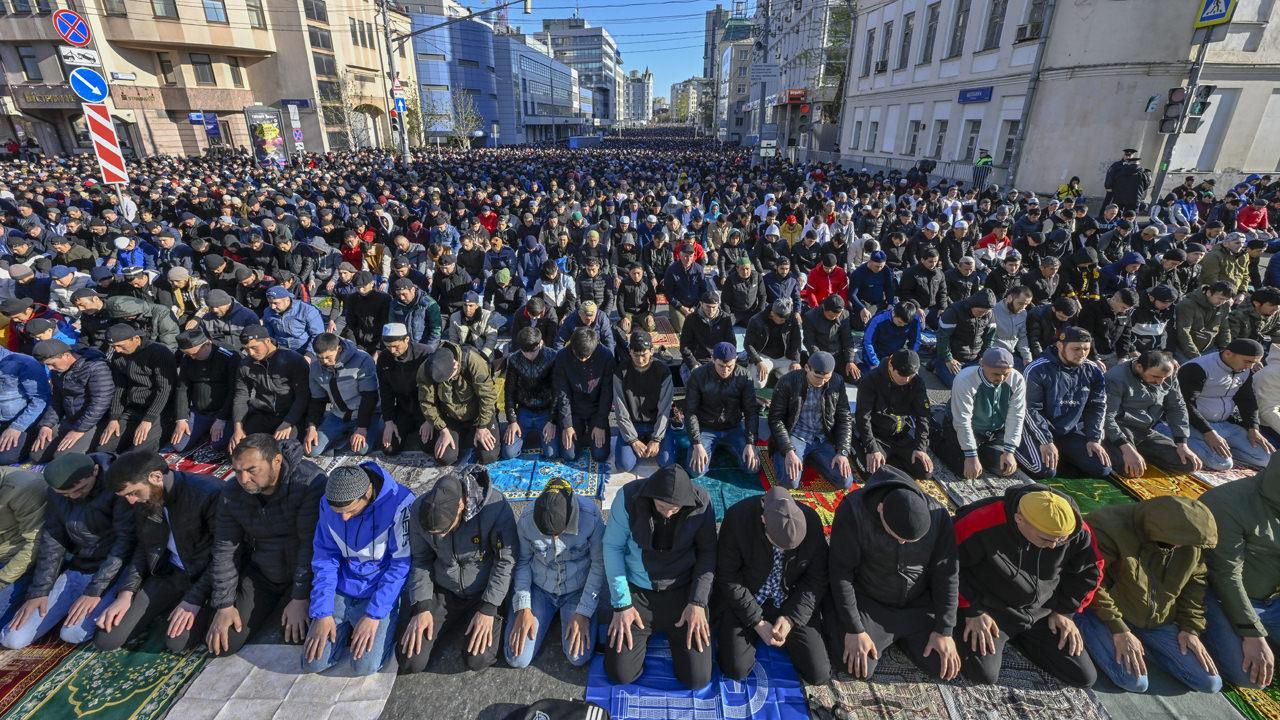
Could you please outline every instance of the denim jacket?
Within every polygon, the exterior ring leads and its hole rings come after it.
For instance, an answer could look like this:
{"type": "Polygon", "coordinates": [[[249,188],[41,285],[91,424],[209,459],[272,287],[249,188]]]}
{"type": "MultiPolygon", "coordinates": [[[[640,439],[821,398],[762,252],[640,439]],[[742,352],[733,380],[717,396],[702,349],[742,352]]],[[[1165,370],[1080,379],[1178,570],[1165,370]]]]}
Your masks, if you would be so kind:
{"type": "Polygon", "coordinates": [[[517,610],[531,607],[531,588],[534,584],[550,595],[563,595],[582,591],[575,612],[589,618],[594,616],[604,585],[603,539],[604,525],[600,510],[592,500],[575,495],[578,511],[576,523],[555,538],[542,534],[534,520],[534,503],[529,503],[521,514],[517,526],[520,542],[520,552],[514,569],[512,607],[517,610]]]}

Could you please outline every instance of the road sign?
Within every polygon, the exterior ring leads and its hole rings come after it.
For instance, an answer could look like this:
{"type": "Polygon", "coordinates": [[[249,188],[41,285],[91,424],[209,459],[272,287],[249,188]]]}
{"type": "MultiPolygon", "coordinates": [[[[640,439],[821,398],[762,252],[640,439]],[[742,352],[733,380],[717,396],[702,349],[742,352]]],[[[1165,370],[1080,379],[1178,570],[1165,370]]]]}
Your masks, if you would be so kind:
{"type": "Polygon", "coordinates": [[[302,128],[294,128],[292,131],[293,140],[297,143],[301,143],[304,138],[304,134],[302,128]]]}
{"type": "Polygon", "coordinates": [[[1193,27],[1197,29],[1210,27],[1231,22],[1238,0],[1199,0],[1199,7],[1193,27]]]}
{"type": "Polygon", "coordinates": [[[777,144],[777,139],[762,139],[759,144],[761,148],[776,148],[777,144]]]}
{"type": "Polygon", "coordinates": [[[392,85],[392,94],[393,98],[403,98],[405,95],[403,87],[398,79],[394,79],[392,85]]]}
{"type": "Polygon", "coordinates": [[[763,82],[780,77],[780,66],[775,63],[762,63],[751,65],[749,69],[749,81],[753,83],[763,82]]]}
{"type": "Polygon", "coordinates": [[[301,127],[299,111],[297,107],[293,105],[287,105],[290,123],[290,127],[296,129],[301,127]]]}
{"type": "Polygon", "coordinates": [[[404,97],[400,96],[394,98],[395,104],[394,106],[397,113],[401,113],[402,114],[406,112],[406,101],[404,97]]]}
{"type": "Polygon", "coordinates": [[[52,21],[56,31],[65,41],[77,47],[83,47],[92,41],[92,33],[86,20],[76,12],[65,9],[60,9],[52,14],[52,21]]]}
{"type": "Polygon", "coordinates": [[[107,105],[103,103],[84,103],[82,107],[88,126],[104,183],[109,184],[127,184],[129,180],[120,146],[107,105]]]}
{"type": "Polygon", "coordinates": [[[191,124],[200,125],[204,124],[204,112],[188,112],[188,122],[191,124]]]}
{"type": "Polygon", "coordinates": [[[77,67],[69,74],[69,83],[72,89],[81,100],[87,103],[99,103],[106,99],[109,93],[107,81],[98,71],[87,67],[77,67]]]}
{"type": "Polygon", "coordinates": [[[59,53],[64,63],[69,66],[101,67],[100,57],[96,50],[71,46],[58,46],[59,53]]]}
{"type": "Polygon", "coordinates": [[[759,153],[760,157],[777,157],[777,151],[776,147],[763,147],[763,146],[759,148],[759,153]]]}

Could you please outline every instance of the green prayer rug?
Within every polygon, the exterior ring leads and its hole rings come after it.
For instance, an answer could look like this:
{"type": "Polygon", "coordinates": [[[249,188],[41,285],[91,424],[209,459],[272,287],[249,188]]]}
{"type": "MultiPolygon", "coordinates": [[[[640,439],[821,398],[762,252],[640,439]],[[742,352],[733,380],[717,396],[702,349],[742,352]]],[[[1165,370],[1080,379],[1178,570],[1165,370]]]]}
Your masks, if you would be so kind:
{"type": "Polygon", "coordinates": [[[1129,494],[1107,479],[1089,478],[1065,478],[1057,477],[1039,481],[1043,484],[1059,491],[1072,498],[1076,503],[1081,513],[1086,514],[1096,509],[1111,505],[1130,503],[1134,501],[1129,494]]]}
{"type": "Polygon", "coordinates": [[[1280,685],[1274,682],[1263,690],[1258,690],[1228,686],[1224,693],[1227,698],[1243,716],[1249,720],[1280,720],[1280,685]]]}
{"type": "Polygon", "coordinates": [[[180,654],[166,652],[162,638],[156,633],[147,633],[146,638],[132,641],[121,649],[109,652],[98,651],[90,642],[75,650],[9,709],[0,720],[160,720],[186,686],[201,670],[208,657],[203,648],[180,654]]]}

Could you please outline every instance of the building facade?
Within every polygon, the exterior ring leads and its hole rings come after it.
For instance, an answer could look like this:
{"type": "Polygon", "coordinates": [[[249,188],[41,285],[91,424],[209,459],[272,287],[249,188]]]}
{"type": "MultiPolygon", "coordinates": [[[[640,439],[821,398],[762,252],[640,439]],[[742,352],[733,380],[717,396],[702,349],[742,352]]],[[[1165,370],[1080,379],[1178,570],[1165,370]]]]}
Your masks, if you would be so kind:
{"type": "Polygon", "coordinates": [[[1239,0],[1230,25],[1211,29],[1200,84],[1208,89],[1209,107],[1194,133],[1163,135],[1159,128],[1170,89],[1186,86],[1205,30],[1193,31],[1196,3],[1172,3],[1157,12],[1139,2],[1052,3],[1047,0],[871,0],[858,5],[855,44],[849,56],[844,114],[839,140],[841,161],[904,169],[925,158],[938,162],[938,173],[962,179],[971,178],[973,162],[983,148],[991,152],[995,165],[988,181],[1047,193],[1074,175],[1081,176],[1087,194],[1101,197],[1104,171],[1125,147],[1140,149],[1145,166],[1155,169],[1170,148],[1169,175],[1275,171],[1280,164],[1280,141],[1274,132],[1280,117],[1280,40],[1270,0],[1239,0]],[[1129,30],[1135,27],[1159,42],[1134,42],[1129,30]]]}
{"type": "Polygon", "coordinates": [[[538,35],[539,40],[551,48],[556,59],[577,70],[580,83],[594,92],[593,113],[602,126],[611,126],[625,119],[624,100],[624,76],[621,57],[614,39],[604,28],[593,27],[583,18],[574,17],[563,19],[544,19],[542,30],[538,35]]]}
{"type": "Polygon", "coordinates": [[[717,60],[718,40],[731,13],[718,2],[714,9],[705,12],[704,19],[704,35],[703,68],[701,77],[714,79],[717,60]]]}
{"type": "Polygon", "coordinates": [[[716,106],[717,137],[720,141],[742,144],[755,129],[747,123],[748,114],[745,106],[749,100],[751,87],[748,81],[748,71],[751,60],[751,41],[744,39],[722,44],[721,57],[718,63],[716,106]]]}
{"type": "Polygon", "coordinates": [[[624,120],[629,125],[641,125],[649,123],[653,117],[653,76],[650,70],[646,67],[643,73],[633,69],[626,78],[624,84],[624,120]]]}
{"type": "MultiPolygon", "coordinates": [[[[418,82],[418,102],[423,112],[423,131],[428,142],[455,137],[455,124],[462,126],[462,131],[470,135],[473,146],[496,146],[500,141],[494,135],[500,131],[500,121],[495,31],[493,25],[482,19],[463,20],[414,36],[412,42],[418,82]]],[[[454,0],[433,0],[427,3],[410,3],[402,7],[409,13],[415,31],[466,15],[471,12],[454,0]]]]}
{"type": "Polygon", "coordinates": [[[691,124],[704,130],[709,130],[715,104],[714,82],[711,78],[696,77],[682,81],[671,86],[670,95],[671,118],[673,122],[691,124]]]}
{"type": "Polygon", "coordinates": [[[495,58],[497,69],[499,144],[539,143],[565,140],[572,136],[593,132],[592,107],[589,100],[591,91],[580,86],[577,71],[551,57],[551,49],[532,36],[508,29],[495,36],[495,58]],[[582,100],[584,91],[589,99],[585,106],[582,100]]]}

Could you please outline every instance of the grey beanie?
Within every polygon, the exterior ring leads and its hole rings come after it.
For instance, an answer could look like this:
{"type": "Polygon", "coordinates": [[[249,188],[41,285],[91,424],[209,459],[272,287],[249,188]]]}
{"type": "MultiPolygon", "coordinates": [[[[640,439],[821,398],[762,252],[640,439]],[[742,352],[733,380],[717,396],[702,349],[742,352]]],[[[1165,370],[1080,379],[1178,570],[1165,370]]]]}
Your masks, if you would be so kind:
{"type": "Polygon", "coordinates": [[[333,506],[343,506],[362,498],[370,486],[371,482],[369,475],[364,469],[358,466],[341,466],[330,472],[327,480],[325,494],[327,501],[333,506]]]}

